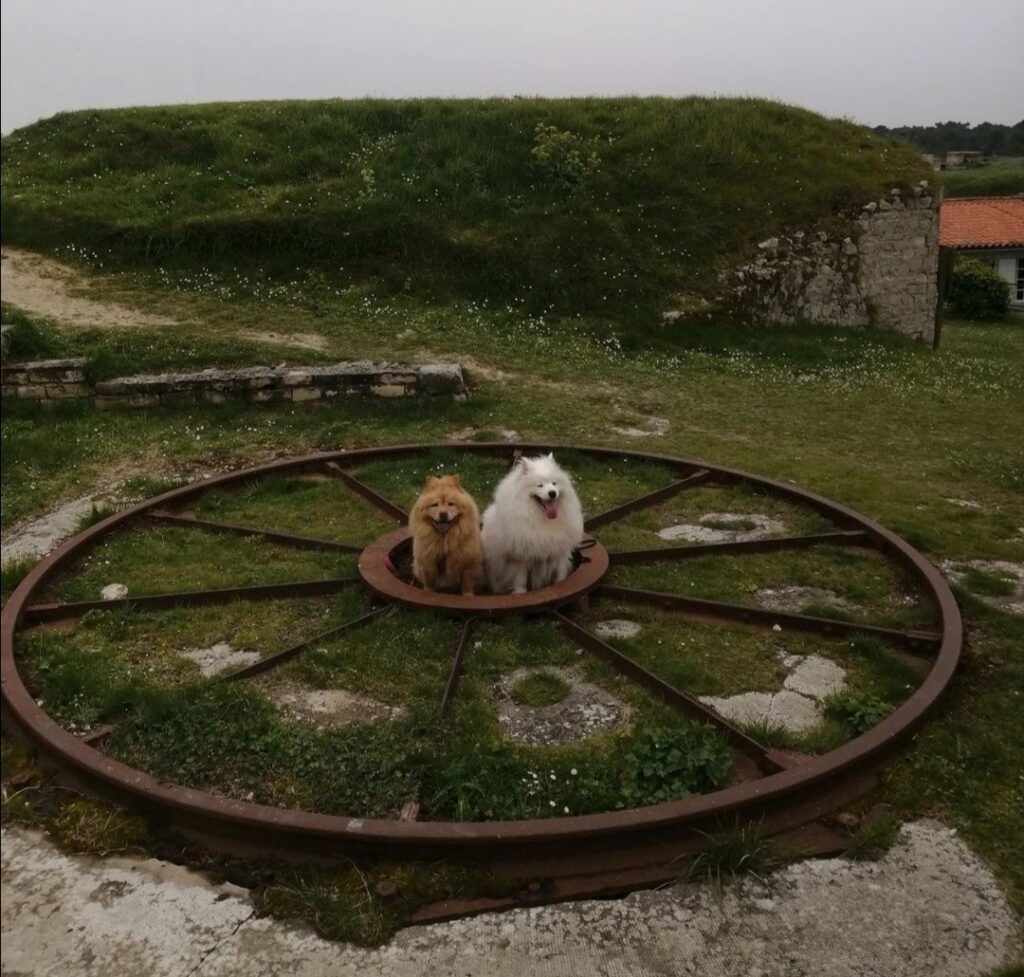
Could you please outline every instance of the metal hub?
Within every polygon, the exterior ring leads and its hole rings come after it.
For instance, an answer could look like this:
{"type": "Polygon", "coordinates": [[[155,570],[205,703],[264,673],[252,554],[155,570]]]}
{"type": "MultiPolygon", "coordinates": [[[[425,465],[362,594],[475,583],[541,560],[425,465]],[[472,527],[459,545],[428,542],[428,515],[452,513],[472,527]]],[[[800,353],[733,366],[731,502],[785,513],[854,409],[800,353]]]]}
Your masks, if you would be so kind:
{"type": "Polygon", "coordinates": [[[505,443],[403,446],[334,452],[274,462],[178,488],[114,514],[67,541],[28,574],[4,607],[0,635],[4,715],[50,763],[89,792],[141,811],[159,823],[231,851],[331,860],[361,855],[388,859],[435,858],[482,860],[514,876],[551,878],[543,893],[546,898],[628,889],[672,876],[679,855],[699,847],[707,832],[726,822],[759,820],[770,834],[805,825],[872,786],[872,772],[922,724],[951,682],[961,651],[961,615],[949,587],[933,565],[897,535],[846,507],[790,485],[698,461],[602,448],[505,443]],[[470,823],[363,819],[357,810],[345,817],[265,806],[166,783],[102,753],[103,730],[78,738],[50,718],[27,690],[18,669],[15,641],[18,630],[48,621],[78,618],[88,611],[130,605],[139,610],[328,594],[359,584],[386,605],[331,631],[281,650],[227,677],[241,682],[303,652],[316,641],[363,625],[393,605],[434,608],[463,618],[450,676],[438,709],[443,714],[455,695],[477,617],[544,612],[578,645],[680,711],[716,726],[731,744],[747,776],[717,791],[637,809],[528,821],[470,823]],[[523,595],[466,597],[426,593],[387,569],[409,543],[406,511],[359,480],[353,472],[366,462],[410,457],[437,448],[508,458],[512,451],[576,450],[594,458],[658,463],[675,474],[671,484],[587,519],[587,534],[699,484],[745,484],[827,515],[838,528],[820,534],[610,553],[599,542],[582,551],[583,561],[565,582],[523,595]],[[677,689],[608,644],[573,618],[574,609],[587,600],[605,598],[659,607],[684,616],[798,630],[827,635],[873,633],[929,660],[929,670],[918,688],[881,724],[825,755],[804,757],[770,749],[728,722],[684,689],[677,689]],[[908,571],[924,598],[935,605],[941,625],[933,632],[909,631],[610,585],[604,579],[610,565],[685,559],[711,553],[759,553],[823,545],[860,546],[880,551],[908,571]],[[141,519],[206,531],[256,537],[282,545],[358,553],[359,577],[62,604],[37,601],[42,586],[95,543],[141,519]],[[230,487],[264,474],[316,472],[331,474],[401,525],[365,547],[262,529],[204,521],[182,511],[208,489],[230,487]]]}
{"type": "Polygon", "coordinates": [[[564,581],[524,593],[503,595],[481,594],[470,596],[425,590],[398,575],[393,568],[411,548],[411,534],[407,528],[401,528],[381,537],[366,547],[359,556],[358,569],[363,582],[379,598],[406,606],[449,612],[454,614],[487,617],[505,616],[558,607],[582,599],[599,585],[609,568],[609,556],[606,549],[591,537],[585,537],[578,555],[578,564],[564,581]]]}

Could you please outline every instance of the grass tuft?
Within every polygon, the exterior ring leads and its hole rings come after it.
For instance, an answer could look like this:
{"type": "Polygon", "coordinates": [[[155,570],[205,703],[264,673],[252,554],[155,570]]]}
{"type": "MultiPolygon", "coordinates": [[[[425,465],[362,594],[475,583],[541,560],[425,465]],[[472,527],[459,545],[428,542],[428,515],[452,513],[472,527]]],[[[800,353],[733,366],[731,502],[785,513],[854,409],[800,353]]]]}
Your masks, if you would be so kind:
{"type": "Polygon", "coordinates": [[[706,839],[706,846],[689,860],[680,876],[687,882],[706,882],[719,886],[747,874],[758,876],[768,872],[779,864],[781,858],[770,841],[763,836],[761,823],[735,824],[712,833],[702,833],[706,839]]]}
{"type": "Polygon", "coordinates": [[[870,817],[861,822],[848,840],[847,855],[856,860],[876,860],[884,856],[897,839],[900,828],[899,820],[890,815],[882,815],[875,817],[870,817]]]}
{"type": "Polygon", "coordinates": [[[59,813],[50,826],[55,837],[61,845],[72,851],[103,855],[143,850],[147,844],[148,832],[145,819],[85,798],[77,798],[63,803],[59,813]]]}
{"type": "Polygon", "coordinates": [[[534,708],[552,705],[562,701],[568,696],[571,690],[569,684],[552,672],[542,671],[530,674],[517,682],[510,692],[512,699],[518,704],[534,708]]]}

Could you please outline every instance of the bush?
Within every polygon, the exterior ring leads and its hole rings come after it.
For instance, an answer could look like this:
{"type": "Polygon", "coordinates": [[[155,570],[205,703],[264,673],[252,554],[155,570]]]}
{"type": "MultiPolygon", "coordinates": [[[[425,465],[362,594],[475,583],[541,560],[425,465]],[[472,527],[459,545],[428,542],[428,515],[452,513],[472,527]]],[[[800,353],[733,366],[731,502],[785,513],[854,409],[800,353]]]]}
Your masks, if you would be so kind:
{"type": "Polygon", "coordinates": [[[535,165],[540,171],[562,185],[567,190],[573,190],[599,167],[599,157],[592,143],[569,131],[560,131],[554,126],[538,123],[535,128],[534,146],[531,151],[535,165]]]}
{"type": "Polygon", "coordinates": [[[991,267],[976,259],[965,259],[957,262],[953,275],[950,303],[951,310],[962,318],[976,320],[993,320],[1005,317],[1009,309],[1010,296],[1008,283],[991,267]]]}

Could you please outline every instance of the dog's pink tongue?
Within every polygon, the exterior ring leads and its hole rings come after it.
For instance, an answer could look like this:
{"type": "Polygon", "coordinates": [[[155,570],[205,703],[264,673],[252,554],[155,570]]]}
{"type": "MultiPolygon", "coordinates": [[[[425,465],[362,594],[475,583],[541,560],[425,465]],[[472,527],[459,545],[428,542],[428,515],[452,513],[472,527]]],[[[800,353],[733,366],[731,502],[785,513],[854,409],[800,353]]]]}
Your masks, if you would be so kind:
{"type": "Polygon", "coordinates": [[[558,517],[558,511],[557,500],[549,500],[542,503],[546,516],[550,521],[558,517]]]}

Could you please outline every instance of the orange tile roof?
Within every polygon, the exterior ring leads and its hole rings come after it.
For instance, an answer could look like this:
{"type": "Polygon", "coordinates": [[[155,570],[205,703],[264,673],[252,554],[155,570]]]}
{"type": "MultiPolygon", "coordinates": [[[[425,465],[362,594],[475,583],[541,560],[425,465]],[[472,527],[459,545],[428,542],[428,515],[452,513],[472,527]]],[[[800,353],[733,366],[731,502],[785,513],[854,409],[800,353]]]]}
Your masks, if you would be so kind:
{"type": "Polygon", "coordinates": [[[968,248],[1024,246],[1024,195],[1012,197],[949,198],[943,201],[940,208],[939,240],[941,245],[953,248],[968,248]]]}

